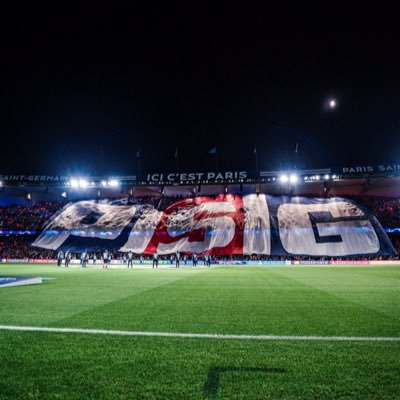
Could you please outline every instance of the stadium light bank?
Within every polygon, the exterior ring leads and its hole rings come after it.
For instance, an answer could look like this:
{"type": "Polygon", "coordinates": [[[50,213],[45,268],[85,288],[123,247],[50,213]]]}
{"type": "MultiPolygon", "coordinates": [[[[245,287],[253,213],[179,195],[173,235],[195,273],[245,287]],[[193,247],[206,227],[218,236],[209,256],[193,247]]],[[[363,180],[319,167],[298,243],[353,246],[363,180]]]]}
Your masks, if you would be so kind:
{"type": "Polygon", "coordinates": [[[121,185],[120,181],[114,178],[110,178],[107,180],[102,180],[99,182],[91,181],[87,178],[79,177],[72,177],[67,181],[66,186],[69,187],[73,189],[83,189],[94,188],[98,186],[105,188],[117,188],[121,186],[121,185]]]}
{"type": "Polygon", "coordinates": [[[120,182],[116,179],[110,178],[108,181],[104,180],[101,181],[101,186],[104,187],[108,187],[115,188],[120,186],[120,182]]]}
{"type": "Polygon", "coordinates": [[[296,184],[299,180],[299,178],[297,174],[289,174],[291,175],[285,174],[283,174],[279,176],[279,181],[284,184],[290,183],[291,184],[296,184]]]}
{"type": "Polygon", "coordinates": [[[323,180],[324,181],[335,180],[339,179],[339,176],[335,174],[331,175],[330,174],[326,174],[321,177],[320,175],[309,175],[303,176],[303,180],[306,182],[311,182],[323,180]]]}
{"type": "Polygon", "coordinates": [[[70,178],[67,185],[74,189],[85,189],[89,187],[89,181],[85,178],[70,178]]]}

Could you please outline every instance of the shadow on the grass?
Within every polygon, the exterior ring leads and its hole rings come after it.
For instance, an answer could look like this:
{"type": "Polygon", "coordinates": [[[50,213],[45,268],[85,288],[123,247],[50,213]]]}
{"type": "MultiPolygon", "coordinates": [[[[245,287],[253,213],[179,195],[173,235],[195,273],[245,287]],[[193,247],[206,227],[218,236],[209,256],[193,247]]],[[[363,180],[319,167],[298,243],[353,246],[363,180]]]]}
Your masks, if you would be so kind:
{"type": "Polygon", "coordinates": [[[212,367],[209,371],[206,382],[205,382],[203,390],[205,396],[213,396],[217,394],[219,388],[219,384],[220,378],[221,373],[230,372],[258,372],[276,374],[287,372],[283,369],[273,368],[251,367],[212,367]]]}

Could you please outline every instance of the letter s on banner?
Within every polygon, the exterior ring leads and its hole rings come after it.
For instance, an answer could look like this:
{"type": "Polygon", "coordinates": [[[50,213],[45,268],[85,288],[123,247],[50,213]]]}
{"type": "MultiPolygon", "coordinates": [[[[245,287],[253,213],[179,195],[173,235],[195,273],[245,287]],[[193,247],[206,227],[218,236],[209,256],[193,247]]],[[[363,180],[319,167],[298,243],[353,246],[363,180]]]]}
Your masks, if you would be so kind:
{"type": "Polygon", "coordinates": [[[213,254],[226,253],[243,254],[243,223],[242,200],[241,196],[229,196],[219,196],[216,200],[204,197],[181,201],[172,205],[165,211],[144,253],[151,253],[157,250],[161,254],[169,254],[177,251],[202,253],[210,250],[213,254]]]}
{"type": "Polygon", "coordinates": [[[380,250],[379,239],[371,223],[360,208],[350,202],[340,201],[335,201],[327,203],[306,204],[288,203],[279,206],[278,213],[279,233],[283,248],[290,254],[320,256],[324,255],[331,256],[341,256],[361,254],[373,254],[380,250]]]}

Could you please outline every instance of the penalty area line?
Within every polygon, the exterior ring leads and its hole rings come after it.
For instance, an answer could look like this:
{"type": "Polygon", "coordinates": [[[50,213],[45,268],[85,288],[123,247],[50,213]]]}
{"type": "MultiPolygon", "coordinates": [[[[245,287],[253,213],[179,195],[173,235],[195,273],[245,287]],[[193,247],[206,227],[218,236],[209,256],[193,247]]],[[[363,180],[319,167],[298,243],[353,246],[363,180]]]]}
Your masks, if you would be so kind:
{"type": "Polygon", "coordinates": [[[228,334],[189,333],[161,332],[135,331],[111,330],[90,329],[43,327],[16,326],[0,325],[0,330],[7,331],[43,332],[58,333],[76,333],[81,334],[104,335],[136,336],[159,337],[186,338],[212,339],[233,340],[247,340],[270,341],[319,341],[342,342],[400,342],[400,337],[370,337],[348,336],[318,336],[274,335],[250,335],[228,334]]]}

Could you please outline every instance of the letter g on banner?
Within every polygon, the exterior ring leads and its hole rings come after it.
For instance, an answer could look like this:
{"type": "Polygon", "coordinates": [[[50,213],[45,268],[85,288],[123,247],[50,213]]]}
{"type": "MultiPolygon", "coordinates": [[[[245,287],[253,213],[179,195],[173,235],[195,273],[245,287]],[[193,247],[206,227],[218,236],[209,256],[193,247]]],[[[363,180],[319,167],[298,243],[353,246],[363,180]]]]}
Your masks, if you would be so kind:
{"type": "Polygon", "coordinates": [[[283,247],[288,253],[296,255],[327,256],[345,256],[377,253],[380,249],[379,238],[367,216],[354,204],[344,201],[334,201],[325,203],[312,203],[308,204],[288,203],[280,205],[277,213],[280,239],[283,247]]]}

